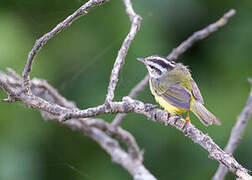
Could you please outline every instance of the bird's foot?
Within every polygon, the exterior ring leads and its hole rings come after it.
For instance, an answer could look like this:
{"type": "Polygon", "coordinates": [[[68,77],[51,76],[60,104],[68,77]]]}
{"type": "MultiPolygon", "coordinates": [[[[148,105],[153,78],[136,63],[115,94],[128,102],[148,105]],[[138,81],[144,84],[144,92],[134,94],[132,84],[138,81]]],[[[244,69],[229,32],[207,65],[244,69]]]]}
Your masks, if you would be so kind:
{"type": "Polygon", "coordinates": [[[164,111],[166,114],[166,118],[168,121],[171,115],[169,111],[168,110],[164,110],[164,111]]]}
{"type": "Polygon", "coordinates": [[[168,110],[164,110],[164,111],[166,114],[166,119],[168,120],[170,117],[170,112],[168,110]]]}
{"type": "Polygon", "coordinates": [[[166,117],[165,126],[168,126],[168,121],[171,115],[169,111],[168,110],[164,110],[165,114],[166,112],[166,117]]]}
{"type": "Polygon", "coordinates": [[[187,124],[188,123],[190,122],[189,111],[187,111],[187,118],[186,116],[185,121],[182,127],[183,130],[184,128],[187,124]]]}

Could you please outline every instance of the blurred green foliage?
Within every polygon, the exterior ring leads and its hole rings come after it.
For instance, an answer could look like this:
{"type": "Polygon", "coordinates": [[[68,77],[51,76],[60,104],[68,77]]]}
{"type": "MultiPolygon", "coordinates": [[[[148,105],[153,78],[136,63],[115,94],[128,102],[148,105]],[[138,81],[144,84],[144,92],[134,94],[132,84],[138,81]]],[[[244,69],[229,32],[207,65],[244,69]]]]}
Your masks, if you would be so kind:
{"type": "MultiPolygon", "coordinates": [[[[246,79],[251,76],[252,58],[251,44],[252,40],[251,32],[252,28],[252,1],[218,0],[132,0],[136,11],[144,18],[141,29],[131,47],[124,66],[120,73],[120,78],[116,94],[118,100],[129,92],[132,87],[146,75],[146,70],[135,58],[155,54],[166,55],[181,42],[194,32],[217,20],[228,9],[233,8],[237,9],[237,15],[231,19],[227,25],[206,39],[197,43],[178,59],[185,64],[189,65],[193,75],[201,90],[207,106],[222,122],[222,126],[212,126],[206,129],[194,116],[192,121],[195,125],[211,136],[220,146],[224,147],[236,118],[244,106],[251,87],[246,79]]],[[[130,175],[118,165],[111,162],[110,157],[93,141],[79,133],[57,124],[44,122],[38,111],[25,108],[24,104],[16,103],[10,104],[0,103],[0,179],[7,180],[32,180],[53,179],[96,180],[131,179],[130,175]]],[[[49,41],[37,56],[33,67],[32,76],[46,79],[66,97],[76,102],[81,109],[103,103],[105,98],[110,72],[118,50],[129,29],[130,24],[121,1],[112,0],[108,3],[92,9],[89,15],[79,19],[68,28],[49,41]]],[[[218,163],[208,158],[208,154],[175,129],[151,122],[141,115],[129,114],[121,125],[133,134],[140,146],[145,152],[144,164],[159,180],[172,179],[194,180],[199,179],[210,179],[216,170],[218,163]]],[[[6,67],[10,67],[21,73],[26,62],[27,55],[35,40],[52,28],[85,2],[78,0],[70,1],[66,0],[0,0],[0,68],[3,72],[6,67]]],[[[252,123],[249,122],[244,137],[235,154],[238,161],[246,167],[252,168],[251,149],[252,123]]],[[[145,102],[156,103],[147,88],[137,97],[145,102]]],[[[106,121],[111,121],[113,116],[105,116],[106,121]]],[[[7,96],[0,91],[0,99],[7,96]]],[[[226,179],[235,179],[230,173],[226,179]]]]}

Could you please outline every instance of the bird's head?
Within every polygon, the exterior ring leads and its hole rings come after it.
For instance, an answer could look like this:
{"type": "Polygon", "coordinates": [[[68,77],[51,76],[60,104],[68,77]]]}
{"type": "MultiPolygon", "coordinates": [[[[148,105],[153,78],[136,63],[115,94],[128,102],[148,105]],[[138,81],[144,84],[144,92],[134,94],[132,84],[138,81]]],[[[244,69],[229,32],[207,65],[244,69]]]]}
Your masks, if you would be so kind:
{"type": "Polygon", "coordinates": [[[138,60],[145,64],[146,67],[149,73],[150,77],[157,78],[161,77],[162,76],[169,71],[173,70],[175,67],[176,63],[173,61],[172,61],[165,57],[155,55],[144,58],[137,58],[137,60],[138,60]]]}

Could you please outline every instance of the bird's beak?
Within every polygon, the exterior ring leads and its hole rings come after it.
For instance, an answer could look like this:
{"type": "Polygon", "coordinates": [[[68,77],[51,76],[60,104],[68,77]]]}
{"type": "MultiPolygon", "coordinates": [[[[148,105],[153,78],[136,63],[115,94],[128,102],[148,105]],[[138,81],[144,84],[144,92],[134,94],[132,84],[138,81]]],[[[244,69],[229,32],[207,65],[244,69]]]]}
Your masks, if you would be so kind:
{"type": "Polygon", "coordinates": [[[145,63],[145,58],[140,58],[142,57],[136,59],[139,61],[145,63]]]}

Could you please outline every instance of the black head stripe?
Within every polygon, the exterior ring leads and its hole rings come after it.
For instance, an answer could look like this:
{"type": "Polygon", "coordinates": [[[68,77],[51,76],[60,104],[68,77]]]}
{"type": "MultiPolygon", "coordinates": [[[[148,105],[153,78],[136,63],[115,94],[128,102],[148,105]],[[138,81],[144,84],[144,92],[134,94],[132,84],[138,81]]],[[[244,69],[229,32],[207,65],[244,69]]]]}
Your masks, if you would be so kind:
{"type": "Polygon", "coordinates": [[[174,68],[173,65],[173,63],[171,62],[167,62],[169,61],[165,62],[165,60],[155,59],[150,59],[150,61],[159,65],[163,68],[170,70],[174,68]]]}
{"type": "Polygon", "coordinates": [[[161,75],[162,74],[161,70],[151,65],[148,66],[153,69],[158,75],[161,75]]]}

